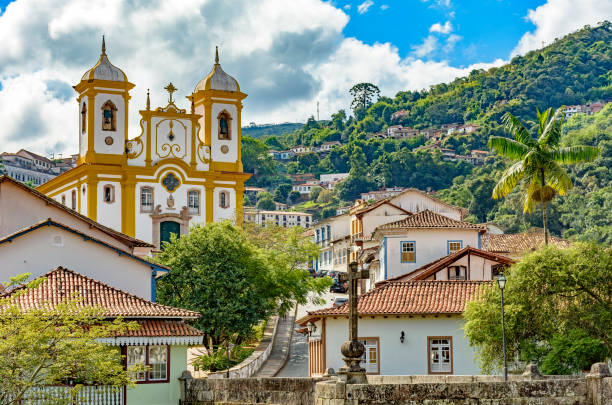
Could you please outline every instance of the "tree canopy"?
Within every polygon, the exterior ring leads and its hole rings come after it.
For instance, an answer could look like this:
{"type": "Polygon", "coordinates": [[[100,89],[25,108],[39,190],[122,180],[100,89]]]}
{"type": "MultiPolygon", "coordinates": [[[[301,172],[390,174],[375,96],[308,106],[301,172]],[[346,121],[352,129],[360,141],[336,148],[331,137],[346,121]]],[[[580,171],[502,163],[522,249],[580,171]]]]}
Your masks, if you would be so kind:
{"type": "MultiPolygon", "coordinates": [[[[508,359],[516,369],[522,369],[521,363],[536,361],[543,372],[550,374],[568,374],[588,369],[592,363],[606,360],[612,353],[612,265],[612,249],[598,245],[579,244],[564,251],[551,246],[530,254],[504,272],[507,280],[504,292],[506,332],[508,359]]],[[[476,347],[483,371],[490,372],[500,368],[503,360],[500,303],[500,291],[496,284],[492,284],[484,289],[481,299],[467,304],[464,316],[466,320],[465,333],[471,345],[476,347]]]]}

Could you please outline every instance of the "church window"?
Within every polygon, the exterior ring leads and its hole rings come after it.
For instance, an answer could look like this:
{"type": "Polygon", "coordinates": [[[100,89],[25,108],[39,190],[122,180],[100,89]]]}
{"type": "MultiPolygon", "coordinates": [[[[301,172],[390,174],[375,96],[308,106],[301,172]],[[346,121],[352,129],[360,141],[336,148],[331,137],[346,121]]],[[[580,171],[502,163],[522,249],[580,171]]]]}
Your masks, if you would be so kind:
{"type": "Polygon", "coordinates": [[[141,190],[141,212],[152,212],[153,210],[153,188],[151,187],[142,187],[141,190]]]}
{"type": "Polygon", "coordinates": [[[200,214],[200,192],[197,190],[191,190],[189,191],[188,192],[188,208],[189,214],[193,214],[198,215],[200,214]]]}
{"type": "Polygon", "coordinates": [[[218,122],[218,139],[225,140],[231,140],[231,118],[228,112],[224,110],[217,116],[218,122]]]}
{"type": "Polygon", "coordinates": [[[81,113],[81,132],[84,133],[86,132],[87,124],[87,108],[86,103],[83,103],[81,113]]]}
{"type": "Polygon", "coordinates": [[[103,104],[102,109],[102,130],[107,131],[116,131],[116,113],[117,109],[115,105],[109,100],[103,104]]]}
{"type": "Polygon", "coordinates": [[[76,210],[77,202],[77,194],[76,190],[73,190],[71,193],[71,208],[74,210],[76,210]]]}
{"type": "Polygon", "coordinates": [[[219,203],[220,207],[224,208],[228,208],[229,206],[229,193],[226,191],[221,191],[219,195],[219,203]]]}
{"type": "Polygon", "coordinates": [[[105,185],[103,189],[103,196],[104,202],[109,203],[113,203],[115,199],[115,193],[114,186],[110,185],[105,185]]]}

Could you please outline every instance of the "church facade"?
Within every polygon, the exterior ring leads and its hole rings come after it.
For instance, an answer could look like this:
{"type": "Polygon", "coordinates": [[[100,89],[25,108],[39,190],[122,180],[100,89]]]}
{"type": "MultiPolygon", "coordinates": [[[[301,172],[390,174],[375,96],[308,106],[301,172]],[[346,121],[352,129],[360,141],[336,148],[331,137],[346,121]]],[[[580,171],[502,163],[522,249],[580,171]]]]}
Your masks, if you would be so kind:
{"type": "Polygon", "coordinates": [[[190,111],[178,107],[172,97],[176,89],[171,83],[165,88],[169,94],[168,105],[152,110],[148,93],[146,108],[139,111],[141,134],[134,138],[128,137],[128,119],[130,92],[134,87],[123,71],[109,62],[103,39],[101,56],[96,65],[86,72],[74,88],[77,93],[79,124],[79,159],[76,167],[40,186],[38,190],[76,211],[104,225],[160,247],[161,242],[169,240],[171,234],[186,234],[192,225],[228,219],[242,224],[242,201],[244,183],[251,175],[244,173],[241,158],[241,118],[242,100],[247,96],[239,90],[238,82],[221,68],[217,52],[211,73],[199,82],[189,97],[190,111]]]}

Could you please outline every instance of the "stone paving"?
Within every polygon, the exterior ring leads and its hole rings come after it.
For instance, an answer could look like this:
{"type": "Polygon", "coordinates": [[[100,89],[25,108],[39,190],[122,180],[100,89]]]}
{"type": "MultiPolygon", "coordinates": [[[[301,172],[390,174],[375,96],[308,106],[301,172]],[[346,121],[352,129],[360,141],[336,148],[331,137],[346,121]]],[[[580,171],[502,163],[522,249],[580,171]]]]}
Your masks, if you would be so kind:
{"type": "Polygon", "coordinates": [[[293,330],[295,321],[295,315],[296,311],[292,311],[279,319],[279,324],[278,322],[276,337],[269,357],[262,367],[253,377],[274,377],[285,364],[289,355],[291,338],[293,334],[293,330]]]}

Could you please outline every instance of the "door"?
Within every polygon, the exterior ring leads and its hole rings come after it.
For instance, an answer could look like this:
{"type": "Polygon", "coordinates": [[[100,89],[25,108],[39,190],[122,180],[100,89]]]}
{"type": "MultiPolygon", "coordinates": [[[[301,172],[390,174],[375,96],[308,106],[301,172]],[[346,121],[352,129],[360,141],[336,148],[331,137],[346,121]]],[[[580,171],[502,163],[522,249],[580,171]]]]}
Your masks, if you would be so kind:
{"type": "Polygon", "coordinates": [[[160,248],[164,249],[163,248],[164,244],[163,242],[170,242],[170,235],[173,234],[180,235],[180,223],[173,221],[165,221],[160,223],[160,248]]]}
{"type": "Polygon", "coordinates": [[[364,354],[361,359],[360,364],[366,371],[366,373],[373,374],[379,374],[379,366],[378,343],[378,339],[370,338],[366,340],[361,340],[361,343],[365,346],[365,350],[364,354]]]}

